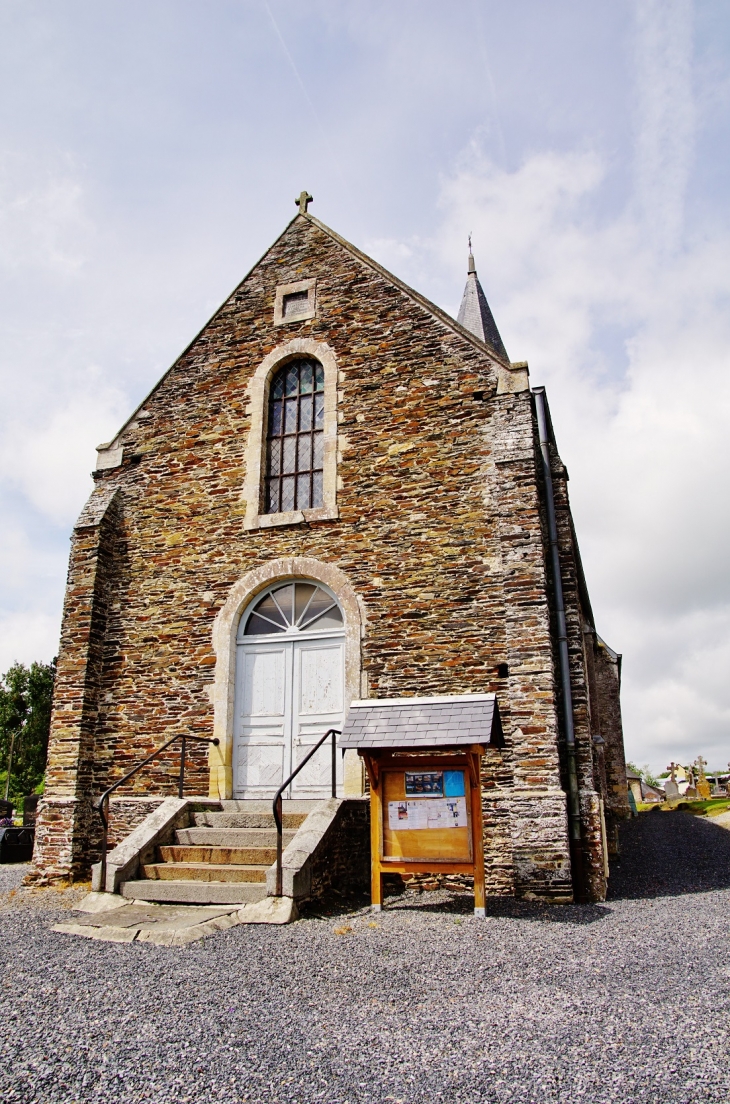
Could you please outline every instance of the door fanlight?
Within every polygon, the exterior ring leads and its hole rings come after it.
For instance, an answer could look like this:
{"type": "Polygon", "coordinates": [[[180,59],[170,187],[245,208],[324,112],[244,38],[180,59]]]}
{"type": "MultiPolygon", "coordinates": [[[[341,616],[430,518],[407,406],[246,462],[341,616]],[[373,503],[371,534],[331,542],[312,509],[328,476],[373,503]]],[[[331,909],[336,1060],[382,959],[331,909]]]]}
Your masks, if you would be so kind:
{"type": "Polygon", "coordinates": [[[343,627],[343,618],[338,604],[328,592],[314,583],[298,582],[282,584],[268,591],[253,608],[247,617],[242,636],[258,636],[282,633],[317,631],[343,627]]]}

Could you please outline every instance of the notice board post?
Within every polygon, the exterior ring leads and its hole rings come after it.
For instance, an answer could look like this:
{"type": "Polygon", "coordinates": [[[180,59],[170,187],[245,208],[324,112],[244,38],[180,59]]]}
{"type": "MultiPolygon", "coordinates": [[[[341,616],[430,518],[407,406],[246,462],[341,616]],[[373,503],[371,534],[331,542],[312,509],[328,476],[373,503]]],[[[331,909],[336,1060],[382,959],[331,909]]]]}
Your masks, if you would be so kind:
{"type": "Polygon", "coordinates": [[[374,699],[352,703],[339,746],[356,748],[365,761],[370,785],[372,906],[376,912],[382,908],[383,874],[467,874],[474,878],[475,915],[485,915],[485,886],[480,764],[486,745],[503,746],[497,701],[493,694],[430,698],[374,699]]]}

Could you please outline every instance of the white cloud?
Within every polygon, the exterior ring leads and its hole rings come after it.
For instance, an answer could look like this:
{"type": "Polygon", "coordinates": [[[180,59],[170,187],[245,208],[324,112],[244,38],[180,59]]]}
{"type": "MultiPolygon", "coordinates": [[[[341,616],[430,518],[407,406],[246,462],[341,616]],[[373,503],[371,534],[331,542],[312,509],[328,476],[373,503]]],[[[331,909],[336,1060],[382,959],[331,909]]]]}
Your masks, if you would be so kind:
{"type": "Polygon", "coordinates": [[[315,210],[412,283],[456,313],[465,275],[466,235],[473,230],[478,268],[509,352],[531,363],[533,382],[547,384],[561,450],[571,470],[571,493],[599,629],[625,656],[626,733],[631,756],[662,768],[671,756],[722,747],[728,732],[727,672],[730,594],[724,551],[730,531],[724,476],[730,341],[727,227],[711,225],[703,205],[689,240],[683,221],[698,134],[713,111],[719,135],[730,95],[721,43],[700,65],[692,58],[692,0],[636,0],[633,32],[621,6],[537,5],[529,24],[508,6],[481,28],[478,6],[465,5],[462,20],[431,3],[416,21],[394,5],[345,9],[323,2],[301,19],[274,14],[353,186],[343,190],[290,103],[294,85],[264,14],[249,22],[206,21],[209,54],[201,53],[197,23],[180,22],[173,49],[165,28],[152,28],[150,66],[127,47],[139,38],[134,20],[93,31],[61,19],[26,79],[6,58],[8,93],[22,85],[22,105],[0,128],[0,298],[3,407],[0,412],[4,551],[0,662],[54,652],[69,528],[88,490],[94,445],[111,434],[204,319],[205,305],[223,296],[279,228],[280,209],[306,181],[320,201],[315,210]],[[84,61],[100,57],[99,69],[127,77],[137,93],[122,100],[84,61]],[[37,80],[51,58],[57,79],[48,100],[37,80]],[[251,63],[221,48],[240,39],[243,25],[251,63]],[[624,148],[627,109],[633,108],[633,152],[624,148]],[[439,171],[443,173],[436,219],[429,203],[439,171]],[[633,44],[634,83],[623,68],[628,40],[633,44]],[[478,135],[456,164],[452,153],[472,133],[478,135]],[[317,54],[316,72],[302,68],[302,59],[317,54]],[[405,242],[396,236],[403,225],[418,228],[405,242]],[[56,54],[58,39],[78,51],[56,54]]]}
{"type": "Polygon", "coordinates": [[[49,662],[57,653],[60,627],[58,616],[40,612],[20,612],[0,615],[0,672],[5,672],[15,661],[28,665],[34,661],[49,662]]]}
{"type": "Polygon", "coordinates": [[[724,259],[730,250],[728,238],[689,243],[670,260],[662,248],[653,249],[635,213],[624,213],[605,223],[584,215],[580,207],[599,192],[602,176],[597,158],[589,154],[534,156],[513,174],[498,170],[475,153],[444,186],[444,225],[432,247],[444,256],[452,249],[456,225],[473,227],[476,241],[487,243],[488,272],[501,300],[496,316],[511,355],[530,359],[533,383],[546,382],[562,454],[572,472],[571,492],[599,629],[625,656],[625,718],[628,750],[641,760],[712,750],[719,755],[730,755],[730,696],[726,662],[730,655],[730,620],[720,611],[730,599],[726,550],[730,537],[730,503],[725,484],[727,427],[730,417],[730,279],[724,259]],[[604,345],[609,323],[619,337],[615,347],[604,345]],[[709,665],[716,674],[703,680],[698,677],[709,665]],[[671,656],[661,643],[672,639],[671,656]]]}
{"type": "Polygon", "coordinates": [[[473,230],[477,266],[512,359],[529,359],[533,384],[546,383],[561,452],[571,471],[571,496],[599,630],[624,656],[624,705],[627,748],[631,757],[662,768],[671,756],[730,759],[730,583],[726,550],[730,541],[730,500],[726,485],[727,426],[730,422],[730,234],[721,226],[692,241],[682,235],[682,207],[692,156],[691,5],[683,0],[639,3],[636,188],[622,210],[607,215],[602,193],[611,168],[606,158],[591,150],[533,153],[513,172],[495,165],[473,141],[441,188],[442,221],[430,241],[409,241],[405,251],[390,241],[383,250],[409,279],[423,268],[463,273],[466,232],[473,230]]]}
{"type": "Polygon", "coordinates": [[[66,158],[51,164],[39,165],[31,160],[5,151],[0,172],[0,268],[12,271],[31,268],[48,270],[57,275],[72,275],[80,269],[85,260],[87,239],[94,231],[84,211],[84,197],[81,182],[66,158]]]}
{"type": "Polygon", "coordinates": [[[693,9],[692,0],[638,0],[636,5],[637,33],[635,40],[635,61],[637,104],[636,117],[636,196],[646,231],[650,232],[656,246],[676,247],[681,235],[685,194],[690,173],[695,126],[695,114],[692,84],[693,9]]]}
{"type": "Polygon", "coordinates": [[[89,373],[89,388],[86,393],[81,390],[59,409],[44,411],[38,423],[32,425],[17,423],[7,429],[0,450],[0,461],[6,485],[21,491],[28,502],[53,523],[67,526],[73,522],[92,486],[89,476],[94,464],[94,450],[104,436],[111,437],[122,421],[127,403],[122,393],[95,380],[94,373],[89,373]]]}

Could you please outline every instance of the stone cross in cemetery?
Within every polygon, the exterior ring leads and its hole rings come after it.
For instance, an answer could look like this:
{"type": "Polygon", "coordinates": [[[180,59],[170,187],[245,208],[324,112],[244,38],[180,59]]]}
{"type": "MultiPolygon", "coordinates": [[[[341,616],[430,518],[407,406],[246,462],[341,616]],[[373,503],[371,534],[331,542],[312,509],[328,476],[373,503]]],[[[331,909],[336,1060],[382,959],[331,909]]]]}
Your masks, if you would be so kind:
{"type": "Polygon", "coordinates": [[[679,792],[675,777],[675,773],[677,765],[672,761],[667,768],[670,772],[670,777],[666,781],[664,786],[665,794],[668,801],[679,796],[679,792]]]}
{"type": "Polygon", "coordinates": [[[710,796],[710,786],[706,778],[705,769],[707,763],[701,755],[697,758],[696,763],[698,770],[698,779],[696,788],[698,796],[702,799],[708,799],[710,796]]]}

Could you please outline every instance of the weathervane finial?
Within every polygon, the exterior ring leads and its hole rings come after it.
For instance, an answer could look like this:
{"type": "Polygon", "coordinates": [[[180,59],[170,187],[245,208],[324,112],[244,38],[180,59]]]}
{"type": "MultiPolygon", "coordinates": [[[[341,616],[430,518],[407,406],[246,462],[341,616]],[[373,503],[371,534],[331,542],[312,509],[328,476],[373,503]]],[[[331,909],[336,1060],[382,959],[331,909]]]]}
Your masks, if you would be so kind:
{"type": "Polygon", "coordinates": [[[475,263],[472,251],[472,233],[470,230],[468,237],[469,256],[468,259],[468,273],[476,273],[475,263]]]}
{"type": "Polygon", "coordinates": [[[295,204],[298,206],[300,214],[307,214],[308,203],[313,202],[313,197],[304,189],[295,200],[295,204]]]}

